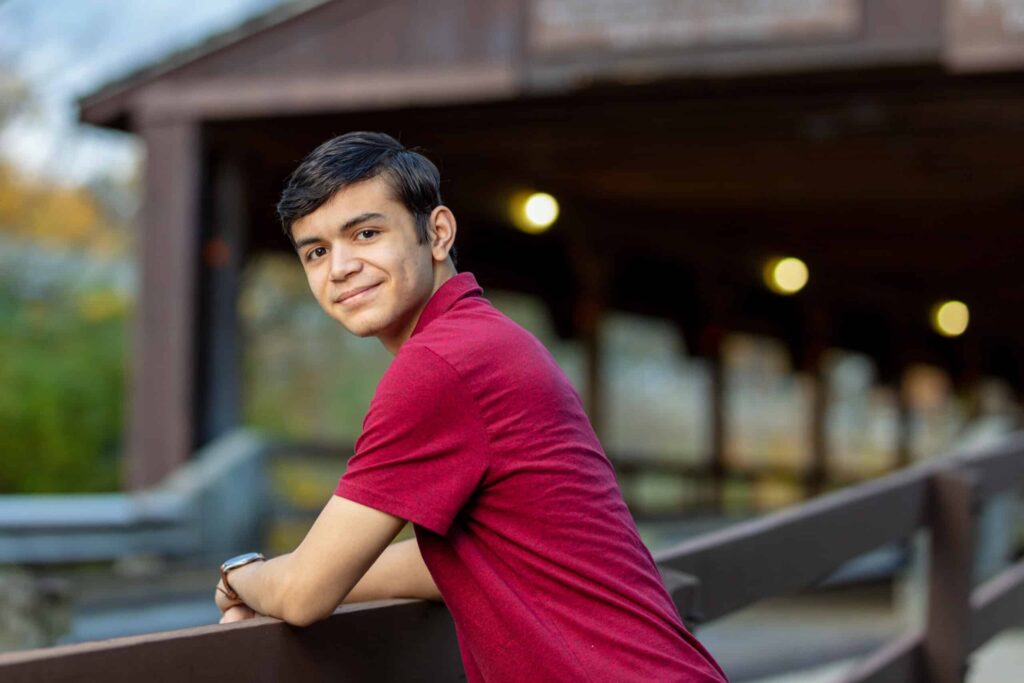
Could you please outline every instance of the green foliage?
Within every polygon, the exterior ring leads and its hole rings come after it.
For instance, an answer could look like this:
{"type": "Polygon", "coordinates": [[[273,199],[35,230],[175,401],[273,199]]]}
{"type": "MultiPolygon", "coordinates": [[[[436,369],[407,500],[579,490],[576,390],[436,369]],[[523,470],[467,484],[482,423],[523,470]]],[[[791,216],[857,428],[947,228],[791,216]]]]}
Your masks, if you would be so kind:
{"type": "Polygon", "coordinates": [[[76,294],[73,282],[57,281],[28,297],[18,289],[20,283],[11,277],[0,277],[0,493],[82,492],[118,490],[119,444],[122,428],[126,307],[123,296],[115,291],[96,287],[76,294]]]}

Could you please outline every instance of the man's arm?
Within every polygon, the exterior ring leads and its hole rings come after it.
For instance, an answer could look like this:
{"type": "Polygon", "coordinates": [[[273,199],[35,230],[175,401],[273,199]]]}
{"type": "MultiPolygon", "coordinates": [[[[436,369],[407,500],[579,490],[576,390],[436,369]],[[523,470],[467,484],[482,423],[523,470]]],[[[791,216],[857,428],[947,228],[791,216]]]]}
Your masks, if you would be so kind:
{"type": "MultiPolygon", "coordinates": [[[[241,601],[259,613],[276,617],[296,625],[305,626],[330,615],[380,557],[405,523],[402,519],[338,496],[333,496],[296,550],[265,562],[256,562],[239,568],[229,573],[229,581],[241,601]]],[[[398,552],[396,564],[411,565],[408,550],[398,552]]],[[[366,595],[379,589],[380,583],[375,578],[366,585],[366,595]]],[[[379,572],[382,578],[396,575],[390,563],[379,572]]],[[[230,604],[218,590],[217,601],[223,612],[230,604]]]]}
{"type": "Polygon", "coordinates": [[[439,601],[443,598],[422,558],[417,541],[413,538],[389,545],[366,573],[344,599],[344,603],[362,602],[392,598],[415,598],[439,601]]]}

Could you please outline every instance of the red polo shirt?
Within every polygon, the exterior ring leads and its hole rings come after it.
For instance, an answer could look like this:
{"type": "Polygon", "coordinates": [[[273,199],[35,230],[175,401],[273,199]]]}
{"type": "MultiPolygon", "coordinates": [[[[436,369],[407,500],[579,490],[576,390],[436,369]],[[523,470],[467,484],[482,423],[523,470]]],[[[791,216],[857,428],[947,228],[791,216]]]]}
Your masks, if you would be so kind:
{"type": "Polygon", "coordinates": [[[719,666],[684,627],[623,500],[611,466],[586,417],[577,393],[544,347],[534,337],[500,313],[486,300],[472,275],[464,272],[445,283],[428,302],[411,337],[401,348],[377,388],[353,456],[335,491],[338,495],[413,522],[422,555],[453,616],[468,682],[581,681],[602,682],[725,681],[719,666]]]}

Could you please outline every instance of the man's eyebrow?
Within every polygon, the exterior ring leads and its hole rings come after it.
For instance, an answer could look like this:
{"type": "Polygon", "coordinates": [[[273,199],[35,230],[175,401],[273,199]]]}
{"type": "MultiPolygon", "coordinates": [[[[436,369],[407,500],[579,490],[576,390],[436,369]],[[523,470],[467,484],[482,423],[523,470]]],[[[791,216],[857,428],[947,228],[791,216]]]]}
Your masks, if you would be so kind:
{"type": "MultiPolygon", "coordinates": [[[[384,219],[385,215],[377,212],[367,212],[352,218],[340,226],[339,231],[344,233],[367,221],[384,219]]],[[[301,239],[295,242],[295,249],[298,250],[309,244],[322,241],[322,237],[318,235],[315,235],[301,239]]]]}
{"type": "Polygon", "coordinates": [[[375,212],[366,212],[355,217],[343,224],[340,228],[340,232],[344,233],[349,230],[362,223],[373,220],[378,220],[386,218],[383,214],[375,212]]]}

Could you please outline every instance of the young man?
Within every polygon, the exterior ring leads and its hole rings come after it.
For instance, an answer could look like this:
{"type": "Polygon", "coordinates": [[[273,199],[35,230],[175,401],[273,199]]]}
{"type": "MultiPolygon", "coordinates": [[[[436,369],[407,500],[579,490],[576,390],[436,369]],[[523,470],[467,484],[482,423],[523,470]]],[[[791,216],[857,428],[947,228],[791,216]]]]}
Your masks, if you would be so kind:
{"type": "Polygon", "coordinates": [[[685,629],[623,501],[611,467],[585,415],[576,392],[540,342],[491,306],[470,273],[456,273],[453,251],[457,220],[441,202],[437,168],[383,133],[352,133],[330,140],[307,157],[290,178],[278,207],[284,229],[295,247],[315,297],[328,314],[357,336],[376,336],[395,357],[376,391],[353,455],[331,499],[295,552],[266,561],[254,554],[226,562],[216,594],[224,623],[264,613],[301,626],[329,616],[339,603],[398,597],[444,600],[453,616],[468,682],[567,681],[725,681],[719,666],[685,629]],[[389,546],[406,521],[413,522],[416,538],[389,546]]]}

